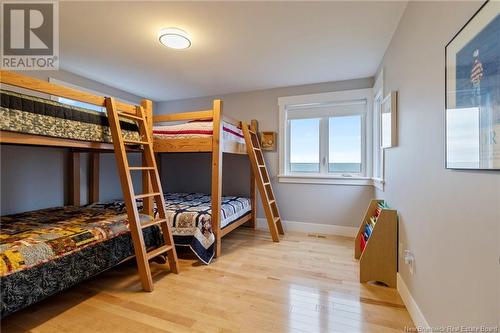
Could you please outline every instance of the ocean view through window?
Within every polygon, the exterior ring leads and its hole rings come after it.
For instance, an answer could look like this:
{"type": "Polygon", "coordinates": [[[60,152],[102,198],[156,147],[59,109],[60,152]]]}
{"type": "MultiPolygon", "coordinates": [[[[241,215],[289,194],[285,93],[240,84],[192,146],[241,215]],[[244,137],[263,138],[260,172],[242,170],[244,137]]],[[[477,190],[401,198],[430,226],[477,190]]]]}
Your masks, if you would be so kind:
{"type": "Polygon", "coordinates": [[[298,119],[290,121],[290,168],[292,172],[320,172],[320,164],[319,127],[321,119],[317,118],[311,119],[298,119]]]}
{"type": "Polygon", "coordinates": [[[342,178],[365,179],[371,167],[367,156],[368,124],[367,118],[371,118],[369,114],[372,93],[369,88],[356,91],[350,91],[310,95],[296,96],[280,98],[280,148],[280,181],[284,180],[296,182],[307,182],[315,178],[320,179],[313,183],[321,183],[321,179],[338,179],[342,178]]]}

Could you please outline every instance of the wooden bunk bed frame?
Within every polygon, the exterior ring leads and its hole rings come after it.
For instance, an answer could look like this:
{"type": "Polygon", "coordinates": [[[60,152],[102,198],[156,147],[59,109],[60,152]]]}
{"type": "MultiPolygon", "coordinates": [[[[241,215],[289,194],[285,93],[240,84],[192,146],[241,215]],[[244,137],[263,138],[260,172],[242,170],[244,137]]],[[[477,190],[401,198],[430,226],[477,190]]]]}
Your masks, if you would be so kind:
{"type": "MultiPolygon", "coordinates": [[[[208,110],[159,115],[153,115],[150,127],[151,135],[153,131],[153,125],[159,123],[186,121],[213,121],[213,132],[212,136],[201,138],[153,138],[154,150],[158,157],[162,153],[188,153],[211,152],[211,193],[212,227],[216,240],[215,257],[221,256],[221,239],[235,229],[245,224],[252,228],[256,228],[256,177],[250,166],[250,189],[251,213],[240,218],[223,228],[221,228],[222,169],[223,153],[247,155],[247,149],[245,144],[224,139],[222,134],[224,122],[228,123],[240,128],[242,127],[242,122],[226,115],[223,115],[222,108],[223,102],[217,99],[213,101],[212,109],[208,110]]],[[[252,120],[251,125],[251,130],[256,131],[258,126],[256,120],[252,120]]]]}
{"type": "MultiPolygon", "coordinates": [[[[4,144],[38,146],[69,148],[68,174],[69,176],[69,194],[67,200],[69,205],[80,206],[80,174],[77,168],[80,164],[80,152],[89,152],[89,203],[95,203],[99,201],[99,153],[114,153],[114,147],[112,143],[98,142],[61,138],[0,130],[0,144],[4,144]]],[[[12,72],[0,70],[0,83],[6,85],[33,91],[44,94],[66,98],[98,106],[105,107],[105,97],[96,95],[26,76],[12,72]]],[[[126,113],[135,114],[137,106],[117,101],[116,103],[119,110],[126,113]]],[[[148,119],[152,119],[152,102],[146,99],[142,99],[141,104],[148,119]]],[[[152,212],[153,208],[151,199],[144,202],[145,208],[145,212],[152,212]]],[[[150,183],[144,176],[142,185],[144,189],[149,189],[150,183]]],[[[140,149],[134,148],[126,148],[130,151],[140,151],[140,149]]]]}
{"type": "MultiPolygon", "coordinates": [[[[214,100],[212,109],[201,111],[179,113],[153,116],[153,102],[144,98],[140,103],[146,119],[149,134],[153,137],[153,124],[158,123],[197,120],[213,120],[213,135],[205,138],[173,139],[153,139],[153,147],[158,159],[158,154],[164,153],[189,152],[211,152],[212,158],[211,189],[212,227],[216,239],[215,256],[221,256],[221,238],[243,224],[256,228],[256,200],[257,184],[261,193],[262,174],[256,166],[250,167],[250,189],[251,213],[240,218],[221,229],[222,165],[223,153],[227,153],[247,155],[249,151],[257,148],[248,147],[244,144],[222,139],[223,123],[226,122],[241,128],[246,125],[255,136],[257,131],[257,121],[253,120],[249,126],[222,113],[222,100],[214,100]]],[[[68,170],[70,191],[68,201],[70,205],[80,205],[80,176],[78,167],[80,163],[80,152],[90,152],[89,183],[89,203],[99,202],[99,152],[105,152],[113,153],[115,149],[112,143],[92,142],[5,131],[0,130],[0,144],[10,144],[70,148],[68,170]]],[[[99,96],[7,71],[0,71],[0,83],[34,91],[41,93],[65,98],[99,106],[106,107],[106,97],[99,96]]],[[[283,234],[283,230],[274,194],[266,195],[267,204],[274,204],[275,217],[269,217],[271,207],[265,204],[266,215],[273,240],[279,242],[278,234],[283,234]]],[[[137,106],[115,101],[117,111],[136,115],[137,106]]],[[[153,212],[153,198],[144,198],[144,205],[142,213],[151,216],[153,212]]],[[[143,192],[151,192],[151,182],[147,174],[143,172],[142,183],[143,192]]],[[[128,146],[127,150],[139,152],[143,150],[128,146]]],[[[269,176],[264,164],[264,169],[269,182],[269,176]]],[[[142,165],[146,166],[147,162],[143,160],[142,165]]],[[[248,159],[251,164],[253,159],[248,159]]]]}
{"type": "Polygon", "coordinates": [[[98,106],[105,107],[108,113],[109,125],[113,139],[113,143],[106,143],[50,137],[6,131],[0,131],[0,144],[43,146],[70,148],[68,167],[69,181],[69,192],[67,204],[80,207],[80,151],[90,151],[89,180],[89,203],[99,202],[99,151],[115,153],[118,166],[124,199],[126,203],[130,230],[141,283],[144,291],[153,291],[153,281],[148,261],[167,254],[170,270],[177,274],[179,269],[176,252],[171,232],[166,217],[164,200],[151,142],[124,140],[119,117],[132,119],[136,120],[141,138],[148,131],[152,116],[152,104],[150,100],[143,99],[140,105],[133,105],[117,101],[112,98],[95,95],[7,71],[0,71],[0,83],[45,94],[66,98],[98,106]],[[144,240],[142,230],[152,225],[157,225],[161,228],[164,244],[154,249],[147,249],[144,240]],[[130,174],[132,170],[142,170],[142,190],[143,194],[135,195],[130,174]],[[129,167],[126,152],[140,152],[142,156],[142,167],[129,167]],[[139,214],[135,198],[143,198],[143,205],[142,214],[149,216],[148,222],[143,223],[139,214]],[[160,219],[155,219],[153,212],[153,199],[157,202],[160,219]]]}

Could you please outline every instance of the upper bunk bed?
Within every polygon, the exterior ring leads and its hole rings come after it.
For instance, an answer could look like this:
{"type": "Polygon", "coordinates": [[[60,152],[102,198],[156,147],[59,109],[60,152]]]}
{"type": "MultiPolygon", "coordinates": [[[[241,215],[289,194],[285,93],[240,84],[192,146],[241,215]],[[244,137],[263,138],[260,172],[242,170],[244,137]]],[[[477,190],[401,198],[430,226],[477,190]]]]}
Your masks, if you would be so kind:
{"type": "MultiPolygon", "coordinates": [[[[105,113],[77,107],[50,100],[50,96],[57,96],[85,103],[105,107],[105,98],[81,91],[54,84],[8,71],[0,71],[1,104],[0,115],[0,143],[5,144],[48,146],[114,152],[114,147],[111,138],[108,119],[105,113]],[[25,89],[42,94],[44,98],[12,91],[12,87],[25,89]]],[[[122,126],[124,137],[131,140],[139,140],[138,127],[134,121],[122,118],[120,122],[122,126]]],[[[117,101],[117,106],[120,112],[135,114],[137,106],[117,101]]],[[[147,117],[152,117],[152,102],[144,99],[141,103],[147,117]]],[[[131,147],[127,149],[133,150],[139,147],[131,147]]]]}
{"type": "MultiPolygon", "coordinates": [[[[247,154],[247,149],[242,129],[242,122],[222,113],[222,100],[214,100],[212,109],[208,110],[170,114],[158,115],[153,116],[153,123],[152,132],[154,140],[154,149],[156,153],[191,152],[211,152],[219,150],[223,153],[242,154],[247,154]]],[[[256,126],[256,120],[252,120],[252,126],[256,126]]]]}
{"type": "Polygon", "coordinates": [[[284,233],[278,207],[264,159],[257,133],[257,120],[252,120],[250,125],[223,114],[221,100],[215,99],[210,110],[157,115],[153,116],[149,131],[153,139],[153,145],[155,154],[166,153],[181,153],[210,152],[212,161],[211,166],[211,197],[210,201],[211,221],[214,230],[216,257],[221,255],[221,239],[234,229],[248,222],[249,226],[256,228],[256,191],[259,190],[268,225],[273,241],[279,242],[279,235],[284,233]],[[250,199],[251,214],[242,217],[230,225],[224,225],[221,212],[222,180],[222,166],[224,153],[248,155],[250,164],[250,199]]]}

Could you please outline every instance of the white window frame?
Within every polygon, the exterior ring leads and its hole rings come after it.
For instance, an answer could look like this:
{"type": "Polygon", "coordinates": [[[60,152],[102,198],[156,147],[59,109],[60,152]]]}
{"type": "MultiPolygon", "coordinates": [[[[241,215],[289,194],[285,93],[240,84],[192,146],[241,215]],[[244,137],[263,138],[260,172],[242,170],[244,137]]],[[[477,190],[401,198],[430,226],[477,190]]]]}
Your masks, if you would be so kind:
{"type": "MultiPolygon", "coordinates": [[[[372,174],[372,121],[373,91],[370,87],[369,89],[362,89],[315,94],[283,97],[278,98],[279,112],[279,172],[278,176],[279,182],[294,183],[325,184],[354,185],[373,185],[371,176],[372,174]],[[325,157],[328,149],[325,145],[328,141],[328,130],[324,128],[329,126],[327,119],[320,120],[320,173],[293,173],[288,170],[289,162],[289,144],[290,134],[288,116],[288,111],[303,108],[305,112],[314,108],[328,107],[330,105],[336,105],[344,103],[352,104],[361,101],[365,102],[365,112],[362,118],[362,172],[359,174],[336,174],[325,172],[327,167],[321,160],[325,157]]],[[[333,113],[332,116],[338,115],[341,116],[341,113],[333,113]]]]}
{"type": "Polygon", "coordinates": [[[384,70],[382,69],[376,79],[373,89],[373,183],[375,187],[383,191],[385,182],[384,179],[384,164],[385,150],[381,146],[381,119],[382,101],[384,97],[384,70]]]}

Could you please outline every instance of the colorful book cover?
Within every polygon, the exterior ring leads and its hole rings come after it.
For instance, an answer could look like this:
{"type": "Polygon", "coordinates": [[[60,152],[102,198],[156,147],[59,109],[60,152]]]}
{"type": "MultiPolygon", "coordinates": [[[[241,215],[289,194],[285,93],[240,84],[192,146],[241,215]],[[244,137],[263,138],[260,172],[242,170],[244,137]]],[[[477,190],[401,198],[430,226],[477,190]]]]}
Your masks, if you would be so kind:
{"type": "Polygon", "coordinates": [[[367,223],[365,226],[365,233],[366,233],[368,237],[370,237],[373,229],[371,225],[367,223]]]}
{"type": "Polygon", "coordinates": [[[360,237],[360,248],[361,252],[363,252],[366,246],[366,241],[364,237],[360,237]]]}

